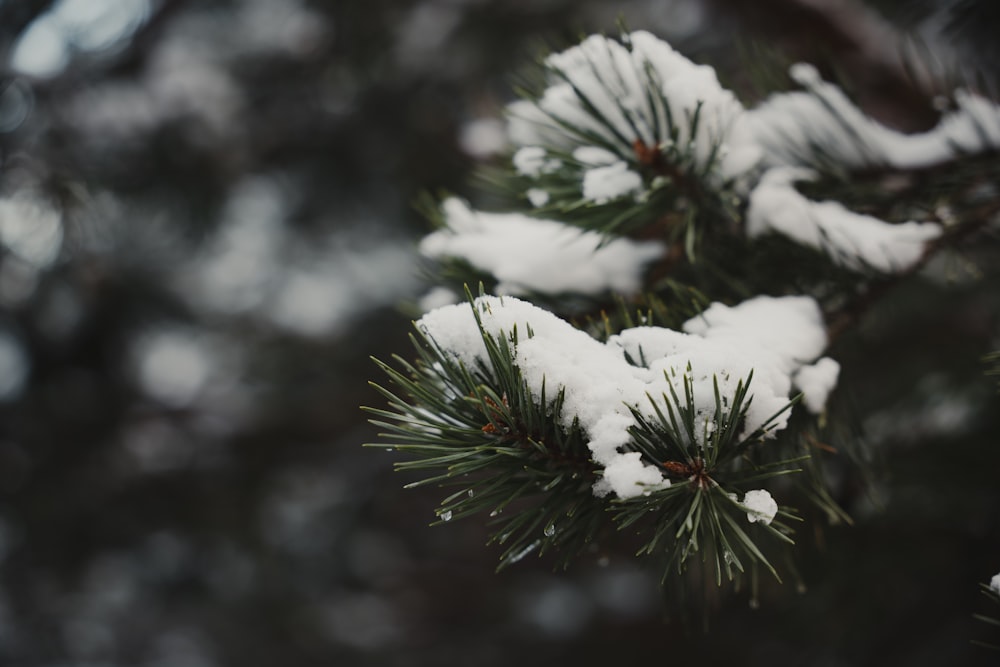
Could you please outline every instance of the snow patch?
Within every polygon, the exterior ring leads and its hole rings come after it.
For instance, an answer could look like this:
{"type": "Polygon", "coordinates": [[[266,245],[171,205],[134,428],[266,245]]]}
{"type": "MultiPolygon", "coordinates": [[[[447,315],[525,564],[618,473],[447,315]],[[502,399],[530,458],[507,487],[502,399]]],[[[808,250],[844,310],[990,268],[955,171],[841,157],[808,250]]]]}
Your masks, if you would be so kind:
{"type": "MultiPolygon", "coordinates": [[[[594,462],[604,469],[602,479],[593,487],[596,495],[612,493],[621,498],[633,497],[669,485],[658,466],[643,462],[639,453],[628,450],[629,430],[635,423],[631,408],[655,422],[657,409],[675,393],[683,397],[685,379],[690,383],[699,421],[704,423],[706,436],[711,433],[715,407],[715,385],[730,404],[737,385],[753,372],[744,436],[752,434],[786,406],[791,385],[790,375],[821,352],[826,340],[817,304],[807,297],[760,297],[731,308],[716,303],[701,317],[691,320],[684,326],[688,333],[653,327],[627,329],[603,344],[552,314],[517,298],[484,296],[469,304],[449,305],[426,314],[416,325],[443,351],[472,368],[489,368],[489,359],[472,308],[476,309],[484,330],[489,336],[509,340],[516,364],[533,397],[564,391],[561,424],[567,428],[576,423],[584,430],[594,462]],[[735,335],[741,327],[747,335],[735,335]]],[[[768,436],[787,426],[787,411],[769,426],[768,436]]]]}
{"type": "Polygon", "coordinates": [[[582,146],[573,150],[572,157],[582,164],[590,167],[611,165],[619,161],[619,157],[610,151],[596,146],[582,146]]]}
{"type": "Polygon", "coordinates": [[[897,224],[891,224],[874,217],[850,211],[840,203],[831,201],[815,202],[809,200],[794,188],[795,181],[813,178],[813,172],[801,168],[779,167],[768,170],[751,194],[747,214],[747,233],[752,238],[773,232],[781,234],[801,244],[824,251],[837,263],[855,270],[873,269],[885,273],[901,272],[911,267],[921,259],[928,243],[942,234],[942,227],[934,223],[913,221],[897,224]]]}
{"type": "Polygon", "coordinates": [[[549,173],[559,168],[560,162],[553,158],[549,158],[545,149],[539,146],[527,146],[520,149],[513,155],[512,160],[514,167],[520,174],[533,178],[537,178],[544,173],[549,173]]]}
{"type": "Polygon", "coordinates": [[[431,259],[461,258],[483,271],[490,273],[499,281],[497,292],[507,294],[524,294],[532,292],[554,294],[570,292],[580,294],[599,294],[604,292],[633,293],[640,289],[642,273],[648,264],[662,256],[666,246],[658,242],[638,242],[623,238],[609,239],[603,235],[550,220],[537,219],[518,213],[490,213],[474,211],[463,201],[452,197],[441,204],[446,227],[425,237],[420,244],[420,252],[431,259]]]}
{"type": "Polygon", "coordinates": [[[745,495],[741,504],[743,508],[747,510],[747,518],[750,523],[760,522],[765,525],[769,525],[773,520],[777,513],[778,507],[776,502],[768,491],[760,489],[748,491],[745,495]]]}
{"type": "Polygon", "coordinates": [[[606,155],[594,160],[576,154],[582,133],[588,136],[615,160],[634,155],[634,145],[657,146],[672,139],[690,158],[693,167],[702,170],[715,162],[718,177],[732,178],[753,167],[761,153],[740,127],[744,108],[732,92],[721,87],[713,68],[695,64],[671,48],[669,44],[642,30],[623,36],[622,41],[595,35],[564,51],[548,56],[545,63],[549,70],[549,85],[537,100],[520,100],[508,106],[508,134],[513,145],[547,147],[572,153],[584,165],[609,165],[606,155]]]}
{"type": "Polygon", "coordinates": [[[531,188],[526,191],[526,196],[533,207],[538,208],[543,206],[548,203],[550,196],[547,191],[539,188],[531,188]]]}
{"type": "Polygon", "coordinates": [[[844,167],[888,166],[903,169],[917,169],[942,163],[961,156],[1000,148],[1000,105],[967,91],[959,90],[954,93],[955,110],[945,115],[936,127],[925,133],[906,134],[881,125],[855,106],[839,87],[823,81],[814,67],[803,62],[790,67],[790,76],[806,90],[776,94],[741,117],[748,132],[763,151],[763,163],[767,166],[804,166],[813,164],[813,146],[822,146],[825,159],[844,167]]]}
{"type": "Polygon", "coordinates": [[[836,387],[840,370],[840,364],[831,358],[825,357],[810,365],[801,367],[793,377],[793,383],[803,394],[802,400],[808,410],[814,414],[820,414],[824,411],[829,394],[836,387]]]}
{"type": "Polygon", "coordinates": [[[584,199],[600,204],[632,194],[637,195],[642,191],[643,185],[641,176],[637,173],[630,170],[625,162],[619,161],[610,165],[591,168],[584,172],[583,177],[582,190],[584,199]]]}

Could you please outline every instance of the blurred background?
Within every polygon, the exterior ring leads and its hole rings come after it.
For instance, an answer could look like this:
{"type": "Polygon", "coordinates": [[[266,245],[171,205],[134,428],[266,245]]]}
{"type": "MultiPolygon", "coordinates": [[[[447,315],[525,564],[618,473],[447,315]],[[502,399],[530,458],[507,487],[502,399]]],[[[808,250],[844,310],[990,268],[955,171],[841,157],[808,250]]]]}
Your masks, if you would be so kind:
{"type": "Polygon", "coordinates": [[[901,54],[916,50],[933,69],[994,88],[999,65],[997,3],[986,1],[651,0],[1,0],[0,16],[0,666],[175,667],[358,665],[531,665],[693,661],[750,665],[988,665],[1000,659],[969,640],[1000,642],[1000,634],[971,615],[994,612],[977,587],[1000,570],[1000,418],[994,378],[986,377],[980,356],[1000,347],[997,282],[963,268],[899,291],[833,354],[846,366],[840,399],[853,407],[874,475],[832,480],[856,526],[808,529],[801,539],[801,582],[762,589],[759,608],[751,610],[746,592],[712,603],[710,635],[689,627],[661,601],[655,573],[623,548],[602,544],[564,573],[543,557],[494,575],[498,549],[484,547],[486,530],[475,521],[429,529],[440,491],[401,489],[410,480],[392,472],[393,454],[359,446],[377,438],[358,406],[384,404],[366,381],[380,378],[369,356],[409,355],[409,303],[429,288],[414,246],[428,225],[411,207],[420,192],[447,190],[474,197],[470,172],[505,149],[499,110],[512,99],[511,78],[546,48],[562,48],[587,31],[616,32],[616,20],[658,34],[694,60],[713,63],[748,102],[758,95],[747,65],[805,59],[853,84],[851,91],[875,116],[907,130],[934,123],[927,80],[908,78],[901,54]]]}

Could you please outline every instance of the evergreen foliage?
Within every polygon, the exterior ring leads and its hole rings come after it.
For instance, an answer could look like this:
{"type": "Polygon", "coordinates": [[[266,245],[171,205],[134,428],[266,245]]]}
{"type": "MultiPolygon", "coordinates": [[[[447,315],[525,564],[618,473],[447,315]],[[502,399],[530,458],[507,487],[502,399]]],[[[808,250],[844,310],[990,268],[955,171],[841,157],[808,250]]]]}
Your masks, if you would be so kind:
{"type": "MultiPolygon", "coordinates": [[[[996,226],[1000,197],[997,187],[1000,106],[959,90],[938,127],[921,135],[903,136],[873,121],[806,65],[793,66],[792,75],[806,90],[777,93],[755,108],[745,109],[705,65],[696,65],[646,33],[632,33],[615,40],[596,36],[543,60],[535,85],[510,107],[511,169],[491,171],[487,180],[525,220],[558,221],[581,235],[598,231],[606,245],[619,238],[663,244],[660,259],[635,267],[643,286],[633,293],[529,289],[502,282],[481,259],[496,231],[454,218],[447,205],[428,212],[440,233],[479,241],[437,253],[441,281],[466,295],[488,355],[473,359],[451,349],[418,325],[416,362],[379,363],[391,384],[377,387],[389,402],[389,409],[370,408],[374,422],[386,431],[378,444],[409,456],[397,469],[422,475],[410,486],[436,484],[455,490],[440,501],[438,524],[480,514],[492,527],[491,541],[502,546],[501,568],[533,552],[555,551],[562,565],[598,540],[610,539],[609,526],[638,535],[638,554],[656,558],[668,593],[691,573],[719,586],[764,569],[780,580],[779,566],[794,552],[795,525],[805,520],[852,521],[830,492],[831,469],[867,463],[842,403],[825,404],[837,373],[821,375],[821,390],[807,378],[823,364],[814,350],[785,371],[801,394],[789,393],[785,407],[747,433],[747,409],[761,400],[755,367],[727,390],[714,374],[714,409],[707,411],[695,399],[694,379],[706,368],[662,370],[669,390],[626,405],[632,424],[617,454],[638,457],[644,469],[641,493],[607,492],[611,464],[602,460],[585,417],[565,412],[568,387],[544,381],[541,393],[528,386],[517,353],[519,342],[533,337],[532,331],[486,329],[468,284],[480,284],[480,294],[507,290],[568,318],[600,341],[645,326],[693,333],[711,303],[738,304],[758,295],[804,295],[819,306],[825,326],[824,345],[834,344],[860,322],[889,290],[996,226]],[[791,502],[764,516],[751,500],[770,495],[761,485],[791,502]]],[[[653,358],[634,359],[626,349],[623,356],[631,365],[650,369],[653,358]]],[[[523,239],[526,253],[543,241],[523,239]]]]}

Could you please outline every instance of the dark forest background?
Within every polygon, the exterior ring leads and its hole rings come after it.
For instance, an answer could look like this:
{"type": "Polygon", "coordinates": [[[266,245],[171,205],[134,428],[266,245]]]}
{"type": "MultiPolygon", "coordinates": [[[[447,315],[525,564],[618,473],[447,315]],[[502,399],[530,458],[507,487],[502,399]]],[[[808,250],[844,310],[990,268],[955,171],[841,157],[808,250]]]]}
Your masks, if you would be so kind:
{"type": "Polygon", "coordinates": [[[359,446],[376,438],[359,406],[383,403],[366,381],[381,378],[369,355],[408,354],[409,304],[429,286],[414,246],[428,225],[411,206],[421,192],[447,190],[476,198],[471,172],[502,150],[498,113],[511,96],[511,77],[546,48],[562,48],[587,31],[615,32],[616,20],[659,34],[692,59],[718,65],[722,79],[749,101],[760,95],[760,74],[803,58],[843,81],[872,115],[913,131],[934,123],[930,72],[996,90],[1000,22],[995,2],[740,0],[59,0],[8,0],[0,7],[0,665],[181,667],[355,665],[723,664],[836,666],[997,664],[1000,654],[971,645],[973,638],[1000,643],[1000,633],[972,616],[993,612],[978,586],[1000,570],[1000,420],[996,384],[980,358],[1000,345],[999,285],[962,261],[898,289],[832,352],[846,367],[838,398],[853,408],[861,467],[846,465],[835,487],[856,525],[810,528],[800,537],[801,573],[781,587],[764,584],[756,610],[745,592],[724,599],[708,594],[709,634],[661,601],[656,576],[622,546],[600,545],[564,573],[543,557],[494,575],[497,556],[476,520],[429,529],[439,491],[404,491],[387,452],[359,446]],[[901,56],[915,53],[926,69],[911,75],[901,56]]]}

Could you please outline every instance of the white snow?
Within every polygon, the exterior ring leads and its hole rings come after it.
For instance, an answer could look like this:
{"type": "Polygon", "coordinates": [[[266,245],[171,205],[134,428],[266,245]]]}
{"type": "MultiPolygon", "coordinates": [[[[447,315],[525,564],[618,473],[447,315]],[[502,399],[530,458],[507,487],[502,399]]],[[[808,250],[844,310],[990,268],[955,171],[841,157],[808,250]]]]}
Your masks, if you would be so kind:
{"type": "Polygon", "coordinates": [[[747,518],[750,523],[754,523],[758,521],[765,525],[769,525],[773,520],[777,513],[778,507],[776,502],[768,491],[760,489],[748,491],[745,495],[741,504],[747,511],[747,518]]]}
{"type": "MultiPolygon", "coordinates": [[[[626,364],[619,351],[603,344],[547,311],[515,298],[483,296],[476,299],[474,303],[486,332],[496,338],[505,337],[509,340],[517,331],[518,341],[513,347],[514,358],[532,394],[540,398],[544,386],[546,395],[552,397],[562,388],[565,392],[561,421],[567,428],[577,419],[590,438],[589,445],[596,463],[605,467],[615,464],[612,478],[603,480],[603,493],[612,490],[621,497],[632,497],[665,482],[657,469],[628,462],[636,456],[617,461],[623,454],[617,450],[628,441],[628,427],[634,423],[625,405],[642,399],[645,383],[639,378],[649,372],[626,364]]],[[[440,347],[470,367],[476,367],[481,363],[489,364],[486,349],[468,303],[433,310],[418,321],[418,328],[425,333],[440,347]]]]}
{"type": "Polygon", "coordinates": [[[619,489],[623,490],[628,494],[639,495],[633,491],[644,493],[657,489],[670,486],[670,481],[663,478],[662,474],[654,467],[643,464],[641,460],[641,454],[637,452],[628,452],[616,456],[605,467],[602,474],[601,488],[612,490],[619,489]]]}
{"type": "Polygon", "coordinates": [[[637,173],[630,170],[625,162],[619,161],[610,165],[591,168],[584,172],[583,176],[582,191],[584,199],[600,204],[632,194],[637,195],[642,191],[643,185],[641,176],[637,173]]]}
{"type": "Polygon", "coordinates": [[[801,244],[825,251],[833,261],[855,270],[871,268],[887,274],[907,270],[922,258],[928,242],[940,236],[943,227],[934,223],[913,221],[897,224],[891,224],[874,217],[850,211],[837,201],[812,202],[794,188],[795,181],[809,179],[815,175],[810,170],[792,167],[779,167],[768,170],[751,193],[747,215],[747,233],[752,238],[772,232],[784,235],[801,244]]]}
{"type": "MultiPolygon", "coordinates": [[[[757,346],[742,349],[729,341],[713,340],[657,327],[636,327],[609,338],[608,345],[618,347],[635,362],[643,358],[642,365],[649,369],[647,390],[661,408],[671,395],[671,386],[679,397],[684,397],[684,377],[690,379],[697,424],[706,424],[714,418],[716,408],[714,388],[717,382],[721,394],[730,402],[739,383],[746,380],[752,370],[754,374],[751,385],[753,398],[748,410],[743,435],[748,435],[762,426],[786,405],[791,386],[788,376],[775,369],[773,360],[757,346]]],[[[638,405],[645,414],[655,418],[655,411],[648,399],[640,399],[638,405]]],[[[774,424],[774,430],[783,429],[787,422],[787,412],[774,424]]]]}
{"type": "MultiPolygon", "coordinates": [[[[623,37],[624,43],[595,34],[577,45],[548,57],[545,62],[550,69],[548,86],[537,101],[520,100],[508,107],[510,141],[516,145],[529,146],[541,145],[570,152],[583,145],[594,144],[620,159],[634,154],[633,143],[640,140],[645,146],[658,146],[671,140],[671,124],[675,132],[674,140],[682,153],[689,152],[694,166],[702,169],[716,158],[719,177],[731,178],[754,166],[759,156],[759,148],[745,140],[745,133],[739,127],[744,109],[732,92],[722,88],[712,67],[695,64],[649,33],[640,31],[623,37]],[[663,95],[649,95],[651,89],[663,95]]],[[[577,158],[585,164],[608,164],[605,160],[598,162],[577,158]]]]}
{"type": "Polygon", "coordinates": [[[732,93],[720,86],[713,68],[693,63],[654,36],[640,31],[624,36],[621,41],[595,35],[546,59],[550,84],[537,101],[521,100],[509,106],[509,133],[513,145],[522,147],[515,155],[515,167],[523,174],[535,177],[564,165],[550,155],[572,154],[565,167],[579,170],[583,200],[600,204],[630,195],[641,199],[645,187],[635,163],[635,143],[689,154],[693,167],[704,168],[714,154],[719,161],[709,178],[736,179],[742,189],[759,166],[768,167],[749,197],[747,231],[751,238],[774,232],[827,253],[833,261],[852,269],[892,273],[908,270],[923,257],[927,243],[941,235],[941,225],[915,220],[894,224],[850,210],[836,201],[811,201],[794,189],[794,182],[816,177],[807,167],[920,169],[979,152],[1000,149],[1000,104],[960,89],[953,95],[954,108],[930,131],[908,135],[880,124],[857,107],[840,88],[823,80],[811,64],[794,64],[789,73],[805,90],[777,94],[747,112],[732,93]],[[674,137],[664,129],[674,125],[674,137]]]}
{"type": "Polygon", "coordinates": [[[548,203],[550,196],[546,190],[538,188],[529,188],[525,194],[532,206],[536,208],[541,207],[548,203]]]}
{"type": "Polygon", "coordinates": [[[819,307],[815,300],[807,296],[774,297],[762,295],[743,302],[733,307],[715,302],[700,315],[685,322],[683,326],[684,331],[717,340],[725,340],[736,345],[755,344],[775,355],[782,371],[786,373],[805,362],[818,356],[826,346],[826,335],[819,307]]]}
{"type": "Polygon", "coordinates": [[[521,174],[529,177],[536,178],[543,173],[548,173],[558,168],[560,165],[559,161],[553,158],[549,158],[545,149],[539,146],[526,146],[521,148],[513,155],[512,160],[515,169],[521,174]]]}
{"type": "Polygon", "coordinates": [[[596,146],[582,146],[575,149],[572,154],[573,158],[582,164],[590,167],[611,165],[619,161],[619,157],[610,151],[596,146]]]}
{"type": "Polygon", "coordinates": [[[441,204],[446,227],[425,237],[420,244],[420,252],[431,259],[460,258],[493,275],[499,282],[496,292],[506,294],[524,294],[531,292],[554,294],[569,292],[580,294],[598,294],[603,292],[634,293],[640,289],[642,274],[647,264],[662,256],[665,246],[655,241],[639,242],[623,238],[609,239],[602,235],[554,221],[534,218],[518,213],[490,213],[474,211],[462,200],[451,198],[441,204]]]}
{"type": "MultiPolygon", "coordinates": [[[[791,374],[823,352],[827,341],[819,306],[809,297],[781,297],[759,296],[732,307],[715,302],[699,316],[684,323],[684,333],[656,327],[642,327],[626,330],[609,340],[609,345],[619,345],[631,359],[671,378],[687,376],[691,381],[698,422],[707,424],[715,415],[714,387],[717,382],[722,396],[733,396],[738,384],[746,379],[752,369],[751,393],[753,397],[747,412],[743,435],[747,435],[762,427],[786,406],[791,388],[791,374]]],[[[775,418],[765,435],[772,436],[787,425],[789,412],[785,411],[775,418]]],[[[683,385],[674,382],[678,395],[683,395],[683,385]]]]}
{"type": "Polygon", "coordinates": [[[800,63],[792,66],[789,73],[806,90],[772,95],[767,101],[746,113],[742,118],[748,132],[763,151],[763,163],[768,166],[812,165],[813,146],[821,147],[826,158],[843,167],[888,166],[904,169],[914,169],[942,163],[962,155],[1000,148],[1000,105],[963,90],[956,91],[954,98],[957,109],[943,117],[936,127],[925,133],[906,134],[887,127],[865,115],[837,86],[823,81],[813,66],[800,63]]]}
{"type": "MultiPolygon", "coordinates": [[[[705,424],[704,437],[714,429],[715,382],[726,404],[731,405],[736,386],[754,370],[744,436],[753,432],[787,404],[791,383],[789,375],[821,352],[825,341],[817,305],[807,297],[760,297],[731,308],[716,303],[703,316],[687,323],[690,334],[650,326],[627,329],[603,344],[547,311],[515,298],[483,296],[473,302],[488,335],[511,341],[514,359],[532,395],[554,397],[559,390],[565,391],[561,422],[567,427],[576,422],[584,429],[594,461],[605,469],[593,492],[601,496],[610,492],[622,498],[632,497],[669,484],[658,467],[644,464],[637,452],[622,451],[630,439],[628,429],[635,424],[629,406],[656,421],[653,400],[663,409],[663,401],[671,401],[671,388],[683,397],[685,376],[690,380],[699,423],[705,424]],[[736,334],[741,328],[747,333],[742,338],[736,334]]],[[[418,321],[418,325],[441,349],[472,368],[490,368],[486,349],[468,303],[433,310],[418,321]]],[[[769,435],[787,425],[787,412],[770,426],[769,435]]]]}
{"type": "Polygon", "coordinates": [[[823,357],[813,364],[801,367],[793,376],[793,383],[803,394],[802,400],[807,409],[814,414],[820,414],[824,411],[829,394],[836,386],[840,370],[840,364],[829,357],[823,357]]]}

